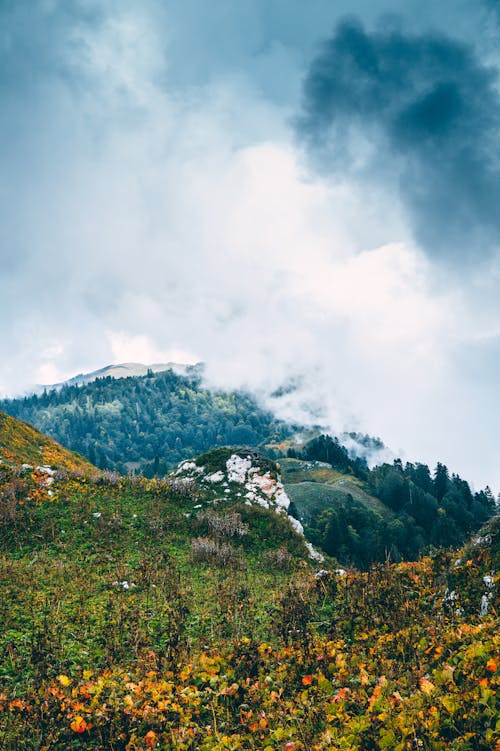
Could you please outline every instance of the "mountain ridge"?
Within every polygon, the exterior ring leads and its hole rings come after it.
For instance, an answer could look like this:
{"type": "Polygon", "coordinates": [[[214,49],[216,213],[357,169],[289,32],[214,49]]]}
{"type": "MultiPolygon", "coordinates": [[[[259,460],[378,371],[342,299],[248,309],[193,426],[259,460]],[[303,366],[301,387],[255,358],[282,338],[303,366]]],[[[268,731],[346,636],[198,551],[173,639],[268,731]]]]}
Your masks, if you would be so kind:
{"type": "Polygon", "coordinates": [[[116,379],[123,378],[141,376],[146,376],[149,372],[154,373],[164,372],[168,370],[171,370],[178,375],[188,375],[199,371],[202,367],[202,363],[190,364],[173,362],[146,364],[135,362],[124,362],[122,363],[113,363],[93,371],[77,374],[63,381],[53,384],[40,384],[35,387],[34,393],[40,393],[45,390],[49,391],[55,389],[59,389],[65,386],[81,385],[85,385],[101,378],[111,377],[116,379]]]}
{"type": "Polygon", "coordinates": [[[168,370],[137,376],[114,378],[108,375],[81,385],[63,384],[61,388],[21,398],[0,401],[0,407],[13,416],[27,421],[62,444],[83,455],[102,469],[115,470],[125,474],[130,471],[141,472],[147,475],[165,474],[183,459],[222,445],[258,445],[280,440],[291,435],[296,428],[279,420],[269,411],[261,407],[254,397],[244,392],[216,391],[203,386],[199,367],[189,366],[188,374],[180,375],[168,370]]]}

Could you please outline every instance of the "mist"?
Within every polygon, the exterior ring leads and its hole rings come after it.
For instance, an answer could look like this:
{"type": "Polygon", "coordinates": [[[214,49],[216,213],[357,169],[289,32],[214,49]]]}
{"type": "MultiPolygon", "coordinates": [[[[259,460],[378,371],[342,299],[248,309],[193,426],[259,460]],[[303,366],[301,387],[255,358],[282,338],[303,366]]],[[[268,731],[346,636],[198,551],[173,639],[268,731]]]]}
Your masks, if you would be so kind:
{"type": "MultiPolygon", "coordinates": [[[[317,171],[297,137],[296,124],[303,110],[304,85],[327,37],[331,39],[346,8],[321,2],[307,14],[298,3],[290,14],[283,3],[215,4],[210,12],[198,3],[188,3],[182,11],[170,3],[130,3],[38,2],[27,7],[17,3],[3,6],[0,148],[1,263],[0,308],[3,324],[0,372],[1,394],[20,393],[34,383],[50,383],[115,362],[206,362],[207,383],[219,387],[251,389],[268,404],[274,391],[292,381],[297,387],[272,404],[279,414],[296,422],[315,422],[336,433],[353,430],[380,436],[395,454],[434,465],[438,459],[477,484],[500,487],[495,416],[500,405],[496,387],[500,329],[496,225],[474,214],[474,229],[465,246],[450,252],[427,241],[424,230],[429,213],[415,209],[413,194],[394,188],[394,173],[360,175],[351,169],[317,171]],[[465,277],[460,267],[465,257],[469,268],[465,277]]],[[[468,45],[465,70],[481,71],[496,64],[486,45],[484,61],[472,38],[488,16],[471,7],[454,18],[429,4],[425,21],[447,35],[450,46],[468,45]]],[[[399,8],[359,3],[355,9],[369,34],[376,34],[385,12],[399,8]]],[[[408,2],[398,23],[414,28],[417,4],[408,2]]],[[[415,170],[431,169],[431,161],[416,149],[409,160],[415,170]]],[[[487,164],[487,173],[493,199],[497,188],[496,164],[487,164]]],[[[355,160],[364,156],[362,140],[353,144],[355,160]]],[[[494,74],[487,73],[482,93],[490,93],[494,74]]],[[[443,213],[435,213],[432,237],[437,235],[443,213]]],[[[385,121],[382,109],[373,114],[383,131],[385,121]]]]}

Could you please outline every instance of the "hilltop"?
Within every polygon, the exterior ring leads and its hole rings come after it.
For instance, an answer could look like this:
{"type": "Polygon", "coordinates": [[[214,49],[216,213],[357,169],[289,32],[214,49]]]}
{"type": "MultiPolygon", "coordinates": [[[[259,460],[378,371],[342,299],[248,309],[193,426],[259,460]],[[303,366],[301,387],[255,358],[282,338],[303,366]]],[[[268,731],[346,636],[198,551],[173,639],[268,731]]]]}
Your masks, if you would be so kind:
{"type": "Polygon", "coordinates": [[[334,438],[305,431],[279,420],[260,406],[253,396],[240,392],[218,392],[203,386],[199,370],[193,367],[187,375],[180,375],[170,370],[154,373],[152,367],[145,376],[103,377],[82,385],[67,385],[42,394],[0,403],[11,414],[32,423],[67,447],[80,453],[101,469],[154,477],[164,476],[181,461],[217,447],[243,445],[251,449],[260,448],[281,463],[287,493],[292,503],[290,514],[300,522],[313,545],[343,562],[365,568],[373,561],[417,559],[419,555],[439,546],[459,546],[487,520],[495,510],[495,499],[488,488],[474,493],[466,482],[439,463],[435,471],[422,464],[384,463],[370,470],[364,456],[369,455],[383,457],[386,452],[381,440],[355,434],[345,434],[349,449],[334,438]],[[298,433],[303,436],[304,443],[298,443],[298,433]]]}
{"type": "Polygon", "coordinates": [[[61,388],[65,386],[82,385],[92,382],[100,378],[105,378],[110,377],[116,379],[141,376],[145,376],[149,373],[158,373],[170,370],[179,375],[187,375],[198,372],[201,368],[201,364],[195,365],[190,365],[172,362],[166,363],[156,363],[148,365],[132,362],[112,364],[88,373],[81,373],[74,376],[65,381],[56,384],[41,386],[37,387],[37,393],[61,388]]]}

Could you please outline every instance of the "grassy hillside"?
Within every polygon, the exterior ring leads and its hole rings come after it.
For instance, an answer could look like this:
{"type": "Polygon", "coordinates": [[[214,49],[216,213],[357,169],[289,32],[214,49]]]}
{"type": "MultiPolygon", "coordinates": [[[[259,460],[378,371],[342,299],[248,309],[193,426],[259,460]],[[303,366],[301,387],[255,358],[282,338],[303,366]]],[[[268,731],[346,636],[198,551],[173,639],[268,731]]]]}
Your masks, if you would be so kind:
{"type": "Polygon", "coordinates": [[[446,466],[438,462],[433,473],[426,464],[403,463],[397,459],[391,464],[384,463],[370,470],[363,459],[353,458],[337,438],[322,435],[289,449],[287,458],[281,460],[284,482],[292,503],[292,512],[304,525],[308,537],[315,545],[344,563],[366,568],[374,561],[395,560],[416,560],[420,555],[437,547],[459,547],[495,513],[497,506],[490,488],[476,492],[457,474],[450,474],[446,466]]]}
{"type": "MultiPolygon", "coordinates": [[[[5,751],[138,750],[225,751],[244,749],[303,751],[422,748],[437,751],[489,751],[498,747],[498,606],[499,526],[497,522],[459,554],[444,551],[413,564],[378,565],[365,572],[339,570],[332,562],[316,565],[286,517],[277,466],[257,454],[219,450],[182,465],[168,480],[125,479],[106,474],[95,478],[58,473],[50,497],[19,498],[0,514],[3,555],[0,561],[0,740],[5,751]]],[[[5,467],[0,479],[2,499],[9,481],[6,471],[23,476],[5,467]]]]}
{"type": "Polygon", "coordinates": [[[388,518],[393,516],[391,510],[378,499],[365,490],[366,483],[353,475],[338,471],[325,463],[313,461],[303,461],[291,458],[280,459],[281,472],[287,492],[297,508],[301,522],[308,523],[333,506],[345,504],[350,497],[362,503],[382,516],[388,518]]]}
{"type": "Polygon", "coordinates": [[[76,454],[64,448],[29,425],[13,418],[0,411],[0,458],[2,462],[11,465],[21,465],[25,463],[35,465],[44,465],[72,470],[96,470],[89,462],[76,454]]]}
{"type": "Polygon", "coordinates": [[[293,428],[259,407],[254,398],[245,393],[212,391],[202,387],[198,372],[195,368],[190,377],[179,375],[170,370],[141,377],[115,378],[107,377],[79,386],[67,386],[39,395],[0,402],[0,408],[15,417],[26,421],[67,447],[79,453],[101,468],[126,473],[132,470],[147,476],[162,475],[183,459],[221,445],[242,445],[257,446],[273,440],[279,441],[293,432],[293,428]]]}

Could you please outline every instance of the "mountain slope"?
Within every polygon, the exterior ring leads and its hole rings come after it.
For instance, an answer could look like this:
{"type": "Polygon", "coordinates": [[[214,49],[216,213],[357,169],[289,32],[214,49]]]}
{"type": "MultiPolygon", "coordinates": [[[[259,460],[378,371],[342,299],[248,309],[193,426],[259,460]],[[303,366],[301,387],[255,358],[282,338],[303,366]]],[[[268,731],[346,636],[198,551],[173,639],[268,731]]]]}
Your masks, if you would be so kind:
{"type": "Polygon", "coordinates": [[[74,453],[64,448],[26,423],[19,421],[0,411],[0,460],[4,463],[11,465],[29,464],[34,465],[44,465],[71,470],[95,471],[94,467],[86,460],[74,453]]]}
{"type": "MultiPolygon", "coordinates": [[[[0,563],[0,735],[5,751],[96,751],[107,748],[117,751],[197,751],[250,751],[256,749],[303,751],[422,748],[436,751],[492,751],[498,742],[498,580],[499,523],[495,521],[458,554],[443,551],[413,564],[379,565],[366,572],[344,571],[327,562],[315,568],[301,539],[283,513],[261,504],[279,491],[278,466],[257,454],[231,449],[213,451],[182,465],[167,479],[56,476],[51,499],[20,502],[0,515],[1,554],[0,563]]],[[[0,496],[4,497],[4,480],[0,474],[0,496]]]]}
{"type": "Polygon", "coordinates": [[[467,482],[455,474],[450,474],[446,466],[438,462],[434,474],[426,464],[403,463],[397,459],[391,464],[384,463],[370,470],[363,459],[352,457],[335,437],[322,435],[289,449],[287,458],[281,460],[285,488],[292,502],[291,511],[303,524],[308,538],[319,548],[346,564],[367,568],[373,561],[396,560],[414,560],[434,547],[459,547],[493,515],[498,507],[489,487],[474,493],[467,482]]]}
{"type": "Polygon", "coordinates": [[[139,377],[113,378],[109,376],[81,386],[67,386],[39,395],[0,402],[0,407],[10,414],[30,423],[67,447],[79,452],[100,467],[126,473],[131,470],[149,475],[164,474],[181,460],[218,446],[240,444],[255,446],[285,437],[293,432],[293,427],[278,420],[270,413],[260,408],[255,399],[246,393],[212,391],[203,387],[195,369],[189,377],[178,375],[170,370],[139,377]]]}

